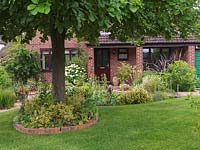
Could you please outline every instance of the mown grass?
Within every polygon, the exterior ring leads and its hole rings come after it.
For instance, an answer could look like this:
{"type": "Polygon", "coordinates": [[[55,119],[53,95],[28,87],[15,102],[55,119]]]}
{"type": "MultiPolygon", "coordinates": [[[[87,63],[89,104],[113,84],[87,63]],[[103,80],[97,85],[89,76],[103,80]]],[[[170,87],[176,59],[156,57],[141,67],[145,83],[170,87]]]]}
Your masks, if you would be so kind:
{"type": "MultiPolygon", "coordinates": [[[[17,110],[3,113],[0,114],[0,150],[200,150],[200,132],[194,130],[194,128],[200,120],[200,111],[190,107],[190,100],[184,100],[187,98],[180,98],[178,99],[173,99],[160,102],[146,104],[106,107],[99,107],[100,115],[100,122],[92,127],[78,131],[73,131],[71,132],[53,135],[28,135],[20,133],[12,127],[12,122],[17,113],[17,110]]],[[[196,100],[200,99],[199,97],[195,97],[196,100]]]]}

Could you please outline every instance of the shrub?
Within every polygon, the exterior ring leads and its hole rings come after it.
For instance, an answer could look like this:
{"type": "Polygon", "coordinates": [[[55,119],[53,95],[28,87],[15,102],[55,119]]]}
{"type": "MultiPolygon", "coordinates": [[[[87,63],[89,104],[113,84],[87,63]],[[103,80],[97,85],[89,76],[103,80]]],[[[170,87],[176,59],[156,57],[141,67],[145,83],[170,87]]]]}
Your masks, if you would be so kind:
{"type": "Polygon", "coordinates": [[[150,93],[155,93],[157,91],[165,91],[167,88],[167,83],[163,81],[164,80],[160,77],[162,76],[156,75],[150,75],[146,76],[143,78],[142,85],[143,88],[150,93]]]}
{"type": "Polygon", "coordinates": [[[171,82],[171,85],[170,85],[173,90],[177,91],[177,85],[179,85],[179,90],[182,91],[193,91],[195,87],[196,77],[195,69],[191,68],[187,62],[179,60],[181,61],[175,61],[172,65],[171,63],[165,71],[164,71],[163,75],[170,84],[171,82]]]}
{"type": "Polygon", "coordinates": [[[147,76],[154,75],[155,75],[155,72],[154,72],[150,70],[145,70],[144,72],[138,71],[133,81],[132,85],[135,86],[142,84],[143,78],[147,76]]]}
{"type": "Polygon", "coordinates": [[[168,97],[166,93],[162,91],[157,91],[153,94],[152,98],[153,96],[153,101],[159,101],[167,99],[168,97]]]}
{"type": "Polygon", "coordinates": [[[41,105],[39,102],[39,100],[28,101],[23,107],[23,110],[21,115],[19,118],[19,122],[25,127],[35,128],[46,127],[44,128],[53,127],[58,127],[71,124],[75,118],[73,112],[73,106],[69,106],[65,104],[61,103],[54,104],[50,104],[46,103],[47,104],[41,105]]]}
{"type": "Polygon", "coordinates": [[[13,79],[19,82],[26,83],[28,79],[32,78],[36,78],[37,76],[40,72],[40,67],[38,55],[37,51],[36,51],[25,49],[22,48],[9,55],[5,62],[6,70],[12,75],[13,79]]]}
{"type": "Polygon", "coordinates": [[[21,113],[19,118],[18,120],[23,126],[33,128],[46,127],[44,128],[51,127],[58,127],[68,125],[75,125],[79,124],[80,125],[87,122],[92,119],[95,119],[97,114],[97,109],[96,105],[94,101],[90,99],[85,99],[82,95],[78,95],[76,94],[71,97],[67,97],[70,98],[74,98],[69,101],[67,101],[67,104],[61,103],[57,103],[45,102],[41,99],[37,98],[33,100],[29,101],[26,102],[21,109],[21,113]]]}
{"type": "Polygon", "coordinates": [[[130,89],[130,86],[127,84],[124,83],[120,84],[120,90],[122,91],[126,91],[130,89]]]}
{"type": "Polygon", "coordinates": [[[152,97],[149,95],[147,91],[139,87],[140,88],[135,88],[130,91],[126,92],[120,94],[117,99],[119,104],[137,104],[150,102],[152,101],[152,97]]]}
{"type": "Polygon", "coordinates": [[[9,90],[1,90],[0,93],[0,109],[7,109],[13,107],[15,103],[16,99],[16,97],[13,91],[9,90]]]}
{"type": "Polygon", "coordinates": [[[15,89],[16,87],[15,92],[17,97],[20,101],[24,101],[28,96],[29,91],[29,87],[24,85],[16,85],[15,89]]]}
{"type": "Polygon", "coordinates": [[[108,87],[107,81],[105,77],[104,76],[102,83],[103,84],[99,84],[99,82],[95,79],[90,79],[88,83],[88,85],[90,88],[90,94],[91,94],[90,98],[94,100],[92,101],[95,101],[97,105],[115,105],[117,103],[117,99],[116,99],[118,95],[117,93],[110,93],[108,87]]]}
{"type": "Polygon", "coordinates": [[[19,122],[23,124],[23,126],[33,128],[45,127],[45,128],[49,127],[53,127],[69,125],[75,125],[79,124],[80,125],[87,122],[92,119],[95,119],[97,114],[97,110],[96,103],[92,97],[93,91],[92,89],[91,91],[91,86],[86,85],[78,86],[71,84],[66,84],[66,104],[62,103],[58,103],[54,101],[52,94],[52,88],[50,84],[44,83],[40,83],[39,86],[37,97],[33,100],[26,102],[22,108],[21,109],[21,113],[19,118],[19,122]]]}
{"type": "Polygon", "coordinates": [[[85,81],[87,76],[86,75],[86,70],[84,68],[80,67],[79,66],[75,64],[72,64],[66,67],[65,68],[65,77],[66,81],[70,83],[75,84],[80,81],[85,81]]]}
{"type": "Polygon", "coordinates": [[[74,110],[76,118],[75,122],[73,123],[77,124],[81,124],[87,122],[92,118],[95,118],[96,116],[97,111],[96,102],[94,98],[93,97],[94,90],[93,87],[86,84],[81,86],[74,86],[69,88],[71,89],[66,91],[68,91],[66,97],[67,104],[70,105],[74,106],[74,110]]]}
{"type": "Polygon", "coordinates": [[[135,74],[136,74],[136,67],[132,67],[130,64],[126,63],[121,63],[121,65],[122,66],[118,67],[116,74],[116,75],[118,79],[121,83],[126,82],[128,82],[129,79],[133,80],[131,79],[133,79],[135,74]]]}
{"type": "Polygon", "coordinates": [[[12,81],[8,74],[3,66],[0,66],[0,89],[3,89],[8,88],[12,86],[12,81]]]}
{"type": "Polygon", "coordinates": [[[38,84],[37,95],[38,99],[40,99],[41,104],[48,103],[53,103],[54,101],[52,93],[52,85],[50,83],[46,82],[39,82],[38,84]]]}

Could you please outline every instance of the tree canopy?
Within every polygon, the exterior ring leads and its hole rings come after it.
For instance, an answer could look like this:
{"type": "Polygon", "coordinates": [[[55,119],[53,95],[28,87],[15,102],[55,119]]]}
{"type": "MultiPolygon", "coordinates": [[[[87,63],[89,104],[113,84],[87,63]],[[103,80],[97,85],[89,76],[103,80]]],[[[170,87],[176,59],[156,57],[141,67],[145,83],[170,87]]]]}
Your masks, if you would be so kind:
{"type": "Polygon", "coordinates": [[[93,42],[97,39],[101,30],[106,30],[111,32],[113,37],[117,37],[122,40],[136,40],[141,39],[145,36],[162,36],[168,39],[175,37],[177,34],[184,38],[188,35],[195,32],[194,27],[199,19],[198,0],[163,0],[159,1],[155,0],[148,1],[138,0],[64,0],[59,1],[53,0],[2,0],[0,3],[1,17],[0,24],[0,33],[3,34],[5,39],[12,39],[17,35],[21,35],[22,31],[26,33],[26,39],[30,40],[34,36],[36,31],[40,31],[45,39],[49,36],[52,28],[56,28],[61,33],[66,33],[66,38],[72,38],[74,34],[78,37],[83,38],[88,41],[93,42]]]}
{"type": "Polygon", "coordinates": [[[185,38],[190,34],[197,34],[199,29],[195,28],[200,16],[199,13],[199,9],[198,0],[150,0],[152,1],[144,0],[58,0],[0,0],[0,34],[4,34],[4,39],[9,40],[13,39],[14,37],[26,32],[24,40],[26,42],[36,35],[37,31],[41,32],[42,40],[47,40],[48,35],[51,37],[53,54],[52,56],[54,93],[57,100],[64,98],[64,39],[71,39],[75,34],[77,38],[91,42],[96,43],[100,34],[100,30],[111,31],[111,38],[117,38],[121,40],[138,41],[142,40],[146,36],[161,36],[170,39],[178,35],[185,38]]]}

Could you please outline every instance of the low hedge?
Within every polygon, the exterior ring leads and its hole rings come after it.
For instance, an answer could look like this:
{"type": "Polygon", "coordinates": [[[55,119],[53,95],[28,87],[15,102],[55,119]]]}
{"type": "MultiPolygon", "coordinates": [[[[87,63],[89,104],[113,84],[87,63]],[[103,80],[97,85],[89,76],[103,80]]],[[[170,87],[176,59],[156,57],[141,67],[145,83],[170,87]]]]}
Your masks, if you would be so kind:
{"type": "Polygon", "coordinates": [[[14,106],[14,105],[16,101],[16,97],[15,93],[11,90],[0,90],[0,109],[8,109],[14,106]]]}
{"type": "Polygon", "coordinates": [[[136,88],[135,88],[127,92],[121,93],[120,95],[117,99],[118,103],[121,104],[138,104],[143,103],[152,102],[152,98],[148,93],[148,92],[140,87],[136,88]]]}

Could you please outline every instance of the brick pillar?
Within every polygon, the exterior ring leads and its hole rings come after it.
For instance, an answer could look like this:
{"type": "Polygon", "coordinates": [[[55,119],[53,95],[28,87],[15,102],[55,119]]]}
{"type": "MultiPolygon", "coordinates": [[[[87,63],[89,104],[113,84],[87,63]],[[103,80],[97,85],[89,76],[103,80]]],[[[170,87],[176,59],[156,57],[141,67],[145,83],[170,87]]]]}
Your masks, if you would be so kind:
{"type": "Polygon", "coordinates": [[[195,46],[188,46],[184,49],[186,50],[185,53],[185,59],[188,64],[192,67],[194,67],[195,53],[195,46]]]}
{"type": "Polygon", "coordinates": [[[88,58],[87,69],[88,77],[94,77],[95,73],[94,68],[94,49],[92,48],[88,48],[87,53],[88,51],[88,58]]]}
{"type": "Polygon", "coordinates": [[[136,64],[137,70],[139,70],[143,71],[143,47],[136,47],[136,64]]]}

